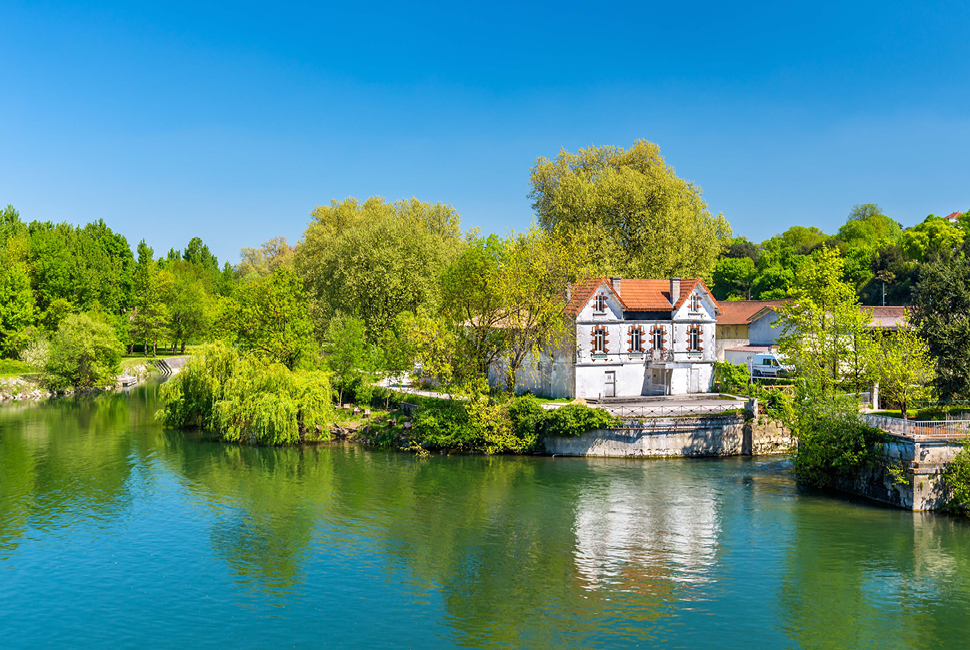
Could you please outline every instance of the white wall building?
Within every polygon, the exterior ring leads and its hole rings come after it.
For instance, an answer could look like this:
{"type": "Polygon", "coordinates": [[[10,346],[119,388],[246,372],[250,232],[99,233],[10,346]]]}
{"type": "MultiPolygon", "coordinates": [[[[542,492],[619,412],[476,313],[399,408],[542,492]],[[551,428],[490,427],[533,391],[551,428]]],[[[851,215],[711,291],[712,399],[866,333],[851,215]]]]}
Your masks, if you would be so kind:
{"type": "MultiPolygon", "coordinates": [[[[567,296],[566,313],[571,325],[566,340],[558,350],[550,350],[539,359],[529,359],[516,375],[516,391],[551,397],[587,398],[632,397],[644,395],[677,395],[708,392],[712,382],[716,345],[715,322],[721,308],[700,279],[668,280],[614,278],[587,279],[573,286],[567,296]]],[[[501,385],[504,369],[496,366],[489,374],[494,385],[501,385]]]]}

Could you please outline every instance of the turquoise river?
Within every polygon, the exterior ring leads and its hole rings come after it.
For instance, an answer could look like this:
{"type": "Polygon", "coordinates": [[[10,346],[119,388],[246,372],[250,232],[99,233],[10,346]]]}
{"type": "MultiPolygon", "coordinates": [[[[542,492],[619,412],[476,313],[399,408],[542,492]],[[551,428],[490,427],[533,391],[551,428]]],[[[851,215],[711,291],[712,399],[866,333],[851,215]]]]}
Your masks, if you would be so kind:
{"type": "Polygon", "coordinates": [[[646,461],[528,457],[415,456],[345,445],[292,448],[249,448],[201,440],[191,432],[164,431],[153,421],[157,388],[150,384],[129,392],[0,406],[0,649],[35,648],[521,647],[526,648],[970,648],[970,524],[957,518],[892,510],[849,498],[798,489],[784,458],[646,461]]]}

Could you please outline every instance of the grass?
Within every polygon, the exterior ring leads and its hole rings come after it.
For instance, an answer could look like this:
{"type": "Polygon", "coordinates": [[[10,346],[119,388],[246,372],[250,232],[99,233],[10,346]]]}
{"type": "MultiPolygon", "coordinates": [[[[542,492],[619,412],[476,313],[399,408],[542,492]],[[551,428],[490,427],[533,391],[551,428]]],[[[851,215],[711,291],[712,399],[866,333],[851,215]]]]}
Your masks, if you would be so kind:
{"type": "Polygon", "coordinates": [[[31,368],[21,361],[13,359],[0,359],[0,378],[4,379],[11,378],[15,378],[25,374],[29,374],[33,372],[31,368]]]}
{"type": "MultiPolygon", "coordinates": [[[[897,409],[893,410],[882,410],[873,412],[872,414],[881,416],[897,418],[901,418],[901,410],[897,409]]],[[[911,409],[908,414],[914,413],[911,409]]]]}

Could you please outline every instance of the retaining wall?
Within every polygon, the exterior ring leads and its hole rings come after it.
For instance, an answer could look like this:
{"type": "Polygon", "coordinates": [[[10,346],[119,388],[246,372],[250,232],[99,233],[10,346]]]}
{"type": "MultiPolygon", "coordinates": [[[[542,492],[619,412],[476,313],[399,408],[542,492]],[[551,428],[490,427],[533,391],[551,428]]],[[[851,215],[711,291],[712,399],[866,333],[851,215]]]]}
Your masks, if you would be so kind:
{"type": "Polygon", "coordinates": [[[883,462],[875,467],[864,469],[838,483],[839,489],[898,507],[918,511],[943,509],[951,496],[941,477],[948,464],[962,448],[961,443],[950,441],[917,440],[887,433],[891,441],[878,444],[876,450],[883,462]]]}
{"type": "Polygon", "coordinates": [[[740,414],[681,418],[655,418],[644,420],[641,427],[594,430],[577,437],[551,437],[543,439],[545,451],[551,455],[574,456],[629,457],[699,457],[777,454],[786,452],[796,444],[792,434],[778,422],[762,418],[746,422],[740,414]]]}

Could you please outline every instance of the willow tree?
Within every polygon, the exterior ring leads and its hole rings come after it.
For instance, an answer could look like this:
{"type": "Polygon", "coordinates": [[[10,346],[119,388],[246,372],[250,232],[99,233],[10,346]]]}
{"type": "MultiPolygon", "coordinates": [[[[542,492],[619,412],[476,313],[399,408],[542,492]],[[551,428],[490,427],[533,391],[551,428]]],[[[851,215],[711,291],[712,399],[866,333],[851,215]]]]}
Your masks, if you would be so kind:
{"type": "Polygon", "coordinates": [[[532,169],[530,197],[540,225],[545,229],[596,246],[601,274],[618,274],[634,277],[708,277],[731,230],[723,215],[712,216],[701,196],[701,189],[692,182],[679,178],[662,157],[658,145],[639,139],[629,150],[616,147],[592,147],[573,153],[562,150],[555,160],[539,158],[532,169]]]}
{"type": "Polygon", "coordinates": [[[380,197],[373,197],[362,203],[352,198],[318,207],[312,212],[313,218],[296,250],[295,267],[314,300],[314,313],[318,334],[324,333],[331,318],[340,313],[363,319],[370,342],[379,342],[398,314],[406,311],[417,312],[421,306],[432,311],[440,306],[440,275],[463,246],[459,214],[451,207],[440,203],[432,204],[412,199],[388,203],[380,197]]]}

